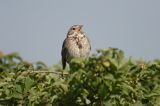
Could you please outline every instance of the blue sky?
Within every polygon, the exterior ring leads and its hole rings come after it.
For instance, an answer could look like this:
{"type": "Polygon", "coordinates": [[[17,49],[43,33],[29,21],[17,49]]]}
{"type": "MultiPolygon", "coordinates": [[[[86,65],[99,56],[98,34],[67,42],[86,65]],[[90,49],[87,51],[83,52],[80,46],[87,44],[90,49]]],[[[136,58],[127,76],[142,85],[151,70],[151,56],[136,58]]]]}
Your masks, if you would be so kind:
{"type": "Polygon", "coordinates": [[[61,58],[60,52],[63,41],[70,26],[77,24],[82,24],[84,25],[83,29],[86,33],[90,39],[92,46],[92,53],[96,53],[96,49],[99,48],[115,47],[121,49],[125,52],[126,56],[131,56],[135,58],[143,58],[149,60],[155,59],[160,57],[160,47],[159,49],[160,41],[160,0],[95,0],[1,0],[0,3],[0,50],[7,54],[8,53],[16,51],[26,60],[33,62],[40,60],[50,65],[60,62],[61,58]]]}

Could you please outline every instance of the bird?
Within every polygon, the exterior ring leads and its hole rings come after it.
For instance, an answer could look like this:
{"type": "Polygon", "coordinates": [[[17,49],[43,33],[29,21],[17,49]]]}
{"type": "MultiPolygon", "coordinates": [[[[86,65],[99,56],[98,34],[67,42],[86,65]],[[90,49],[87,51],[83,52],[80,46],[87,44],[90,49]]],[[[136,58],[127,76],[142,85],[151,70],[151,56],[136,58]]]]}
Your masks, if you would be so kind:
{"type": "Polygon", "coordinates": [[[61,53],[61,55],[62,59],[61,57],[62,65],[63,69],[65,69],[66,65],[67,62],[69,64],[72,59],[75,58],[84,58],[84,59],[88,57],[90,53],[91,49],[91,44],[89,39],[86,35],[82,30],[83,25],[74,25],[70,27],[68,31],[67,35],[64,41],[63,42],[61,53]]]}

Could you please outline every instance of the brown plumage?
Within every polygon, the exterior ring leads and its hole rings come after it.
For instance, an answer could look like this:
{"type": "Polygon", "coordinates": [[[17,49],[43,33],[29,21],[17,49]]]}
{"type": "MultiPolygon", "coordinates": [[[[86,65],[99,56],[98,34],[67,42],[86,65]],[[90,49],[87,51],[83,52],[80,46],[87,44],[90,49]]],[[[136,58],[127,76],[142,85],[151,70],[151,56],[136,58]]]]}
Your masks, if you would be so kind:
{"type": "Polygon", "coordinates": [[[63,68],[64,70],[66,66],[66,62],[69,63],[70,63],[71,59],[77,57],[87,58],[89,56],[91,49],[90,41],[89,40],[85,34],[86,33],[82,32],[82,29],[83,25],[73,25],[69,30],[67,34],[67,36],[63,43],[61,54],[62,56],[62,62],[63,68]]]}

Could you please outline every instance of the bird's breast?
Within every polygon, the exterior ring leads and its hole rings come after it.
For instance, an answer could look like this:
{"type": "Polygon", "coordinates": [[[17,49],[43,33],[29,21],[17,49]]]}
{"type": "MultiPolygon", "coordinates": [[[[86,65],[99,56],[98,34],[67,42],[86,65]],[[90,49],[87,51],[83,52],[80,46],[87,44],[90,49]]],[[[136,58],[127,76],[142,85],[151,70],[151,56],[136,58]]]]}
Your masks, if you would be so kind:
{"type": "Polygon", "coordinates": [[[75,57],[85,57],[89,55],[90,49],[90,44],[87,38],[83,36],[84,37],[76,37],[69,39],[69,45],[71,45],[67,47],[68,49],[68,53],[69,51],[70,56],[75,57]]]}

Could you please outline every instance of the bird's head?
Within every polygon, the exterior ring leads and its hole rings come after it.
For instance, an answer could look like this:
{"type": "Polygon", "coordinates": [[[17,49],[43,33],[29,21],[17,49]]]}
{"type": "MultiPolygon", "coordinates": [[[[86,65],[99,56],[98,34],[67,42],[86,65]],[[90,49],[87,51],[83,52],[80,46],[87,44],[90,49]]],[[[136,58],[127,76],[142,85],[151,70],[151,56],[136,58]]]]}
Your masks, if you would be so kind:
{"type": "Polygon", "coordinates": [[[80,33],[83,26],[84,25],[75,25],[71,26],[69,30],[67,35],[68,37],[73,35],[75,33],[80,33]]]}

